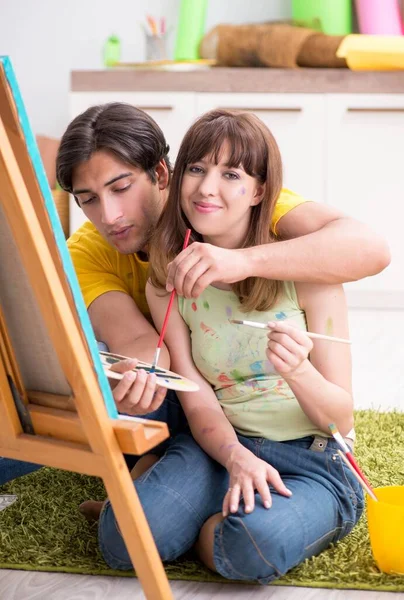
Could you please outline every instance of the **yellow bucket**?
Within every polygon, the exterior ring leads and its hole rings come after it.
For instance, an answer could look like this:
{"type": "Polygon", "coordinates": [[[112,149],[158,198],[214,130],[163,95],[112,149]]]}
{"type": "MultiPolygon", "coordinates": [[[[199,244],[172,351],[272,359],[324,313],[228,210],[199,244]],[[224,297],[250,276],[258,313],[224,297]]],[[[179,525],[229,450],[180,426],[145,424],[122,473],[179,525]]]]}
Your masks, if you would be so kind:
{"type": "Polygon", "coordinates": [[[378,502],[368,497],[367,502],[367,512],[369,533],[373,555],[380,570],[386,573],[393,573],[404,574],[404,486],[390,486],[375,489],[378,502]]]}

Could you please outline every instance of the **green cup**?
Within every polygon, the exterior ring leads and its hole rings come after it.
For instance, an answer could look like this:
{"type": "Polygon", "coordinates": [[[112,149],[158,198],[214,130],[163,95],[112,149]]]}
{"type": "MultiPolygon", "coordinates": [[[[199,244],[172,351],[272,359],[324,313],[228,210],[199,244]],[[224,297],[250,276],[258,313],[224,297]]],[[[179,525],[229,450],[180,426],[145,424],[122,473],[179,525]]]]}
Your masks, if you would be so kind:
{"type": "Polygon", "coordinates": [[[207,5],[207,0],[181,0],[176,41],[174,55],[175,60],[195,60],[199,58],[199,45],[204,34],[207,5]]]}

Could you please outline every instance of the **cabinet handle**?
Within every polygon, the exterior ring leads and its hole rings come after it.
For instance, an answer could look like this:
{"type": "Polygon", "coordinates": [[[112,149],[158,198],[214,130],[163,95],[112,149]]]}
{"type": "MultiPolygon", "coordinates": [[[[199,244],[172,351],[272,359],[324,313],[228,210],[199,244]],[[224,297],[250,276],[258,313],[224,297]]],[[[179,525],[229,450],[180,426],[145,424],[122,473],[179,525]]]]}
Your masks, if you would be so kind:
{"type": "Polygon", "coordinates": [[[136,104],[136,107],[144,111],[153,110],[153,109],[166,110],[174,110],[172,109],[175,107],[166,105],[164,106],[158,105],[152,106],[148,106],[140,105],[136,104]]]}
{"type": "Polygon", "coordinates": [[[233,107],[218,107],[219,109],[224,110],[235,110],[248,111],[261,112],[265,111],[278,112],[301,112],[303,108],[299,107],[261,107],[263,106],[257,107],[251,106],[245,107],[235,106],[233,107]]]}
{"type": "Polygon", "coordinates": [[[382,113],[386,112],[395,113],[400,113],[404,112],[404,107],[350,107],[346,109],[349,112],[378,112],[382,113]]]}

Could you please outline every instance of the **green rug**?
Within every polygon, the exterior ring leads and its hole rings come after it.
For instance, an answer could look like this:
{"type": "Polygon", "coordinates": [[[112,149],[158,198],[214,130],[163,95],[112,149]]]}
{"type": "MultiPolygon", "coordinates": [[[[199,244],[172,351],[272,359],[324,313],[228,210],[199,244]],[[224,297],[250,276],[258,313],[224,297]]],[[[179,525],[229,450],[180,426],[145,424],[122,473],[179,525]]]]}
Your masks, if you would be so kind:
{"type": "MultiPolygon", "coordinates": [[[[0,512],[0,568],[106,575],[133,576],[133,574],[108,569],[97,548],[96,525],[89,525],[77,511],[78,504],[87,499],[104,499],[103,485],[99,479],[47,468],[0,487],[0,493],[17,495],[18,499],[14,504],[0,512]]],[[[404,591],[404,576],[386,575],[379,571],[372,558],[365,515],[348,537],[319,556],[309,560],[291,571],[275,584],[297,586],[390,591],[404,591]]],[[[404,414],[358,411],[356,415],[356,427],[358,438],[356,454],[360,464],[374,486],[404,484],[404,414]]],[[[223,578],[209,571],[190,555],[166,566],[168,577],[172,579],[217,582],[225,582],[223,578]]]]}

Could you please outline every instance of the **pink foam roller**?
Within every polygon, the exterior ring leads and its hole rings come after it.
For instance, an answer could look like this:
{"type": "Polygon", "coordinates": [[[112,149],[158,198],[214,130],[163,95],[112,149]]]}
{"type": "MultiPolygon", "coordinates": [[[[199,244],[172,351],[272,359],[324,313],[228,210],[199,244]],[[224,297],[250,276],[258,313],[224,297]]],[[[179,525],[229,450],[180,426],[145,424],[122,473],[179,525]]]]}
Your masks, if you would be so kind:
{"type": "Polygon", "coordinates": [[[364,34],[393,35],[401,35],[403,32],[403,27],[399,4],[399,0],[356,0],[356,9],[360,33],[364,34]]]}

